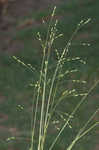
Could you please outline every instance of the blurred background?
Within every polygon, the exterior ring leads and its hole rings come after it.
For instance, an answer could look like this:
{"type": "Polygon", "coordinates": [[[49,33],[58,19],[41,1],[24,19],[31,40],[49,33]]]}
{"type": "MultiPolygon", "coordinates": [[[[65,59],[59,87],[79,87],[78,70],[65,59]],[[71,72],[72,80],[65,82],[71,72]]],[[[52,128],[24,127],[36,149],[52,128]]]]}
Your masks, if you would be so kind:
{"type": "MultiPolygon", "coordinates": [[[[69,56],[76,57],[81,57],[88,64],[84,65],[76,63],[71,64],[72,68],[76,66],[79,70],[79,73],[75,73],[71,75],[74,79],[82,80],[86,80],[87,84],[82,90],[86,90],[90,88],[96,80],[99,80],[99,0],[34,0],[7,0],[1,1],[0,2],[0,150],[27,150],[30,143],[30,137],[31,115],[31,105],[33,98],[33,89],[28,86],[29,84],[37,79],[39,75],[31,73],[31,72],[16,62],[12,57],[14,55],[16,56],[24,62],[28,64],[32,64],[37,70],[39,72],[42,56],[43,53],[39,42],[36,37],[38,32],[40,32],[44,40],[45,39],[47,30],[47,25],[50,19],[50,16],[54,6],[57,6],[55,18],[59,20],[57,28],[58,28],[59,33],[63,33],[64,37],[56,41],[53,48],[55,47],[60,50],[65,46],[67,42],[70,38],[78,23],[82,20],[88,20],[86,19],[91,18],[90,22],[81,28],[73,40],[71,47],[70,46],[69,56]],[[90,46],[81,44],[86,42],[90,44],[90,46]],[[10,137],[16,137],[16,139],[9,140],[10,137]],[[44,20],[45,24],[41,21],[44,20]]],[[[99,87],[98,85],[88,98],[88,100],[84,104],[76,115],[73,121],[73,128],[69,131],[68,127],[63,133],[62,136],[55,146],[54,150],[64,150],[68,145],[73,138],[73,135],[75,135],[80,127],[92,114],[99,106],[99,87]]],[[[85,150],[99,150],[99,145],[98,140],[99,128],[91,130],[93,131],[87,135],[75,145],[74,150],[85,150]]],[[[65,109],[69,113],[73,109],[75,105],[80,99],[80,96],[75,101],[71,99],[65,106],[64,103],[61,109],[65,109]]],[[[47,147],[53,139],[56,134],[56,130],[52,126],[49,131],[47,147]]],[[[54,60],[57,60],[53,51],[51,65],[53,65],[54,60]]],[[[99,114],[94,118],[93,122],[99,120],[99,114]]],[[[77,85],[74,87],[82,88],[82,86],[78,87],[77,85]]],[[[72,86],[68,83],[68,87],[72,86]]],[[[66,70],[68,66],[67,64],[66,70]]]]}

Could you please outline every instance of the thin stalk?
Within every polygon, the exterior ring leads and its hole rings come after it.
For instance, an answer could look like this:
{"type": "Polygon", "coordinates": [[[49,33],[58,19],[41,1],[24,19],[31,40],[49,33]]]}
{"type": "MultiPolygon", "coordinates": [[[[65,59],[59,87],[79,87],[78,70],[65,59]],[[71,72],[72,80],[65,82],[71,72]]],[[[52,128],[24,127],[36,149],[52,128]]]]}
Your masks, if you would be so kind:
{"type": "MultiPolygon", "coordinates": [[[[42,100],[41,113],[40,124],[39,135],[39,139],[38,150],[43,150],[44,142],[44,138],[43,140],[44,136],[44,131],[43,133],[44,127],[44,119],[43,121],[44,117],[44,108],[45,96],[46,82],[47,71],[48,65],[49,54],[50,50],[49,51],[50,47],[48,50],[48,54],[47,61],[45,61],[45,70],[44,77],[43,92],[42,100]]],[[[45,52],[47,47],[49,34],[50,30],[51,23],[53,19],[56,7],[54,7],[54,8],[51,19],[49,23],[47,35],[44,50],[43,48],[44,55],[43,53],[44,57],[43,63],[44,65],[45,56],[45,52]]],[[[40,70],[43,70],[43,66],[42,69],[40,70]]]]}
{"type": "Polygon", "coordinates": [[[99,122],[97,122],[92,125],[92,126],[79,136],[79,139],[83,137],[84,136],[95,127],[98,125],[99,125],[99,122]]]}
{"type": "Polygon", "coordinates": [[[44,135],[43,131],[44,131],[43,127],[44,129],[44,110],[45,96],[46,82],[46,76],[47,72],[45,71],[47,71],[45,67],[44,83],[43,88],[42,104],[41,109],[41,118],[40,116],[41,120],[40,118],[40,124],[39,137],[39,141],[38,150],[41,150],[39,149],[43,150],[42,143],[42,139],[44,135]],[[42,148],[41,149],[41,147],[42,147],[42,148]]]}
{"type": "Polygon", "coordinates": [[[98,81],[96,81],[94,85],[90,88],[87,94],[88,95],[85,95],[77,105],[73,111],[70,115],[66,122],[60,131],[52,144],[49,149],[49,150],[53,150],[52,149],[60,136],[63,131],[68,124],[71,119],[71,116],[75,116],[74,115],[80,106],[84,101],[87,97],[97,85],[99,83],[99,79],[98,81]]]}
{"type": "MultiPolygon", "coordinates": [[[[58,62],[53,76],[51,85],[48,98],[48,105],[50,102],[50,101],[52,93],[54,83],[58,70],[64,56],[65,55],[67,55],[68,51],[68,50],[75,35],[78,31],[79,30],[79,26],[78,25],[75,31],[74,31],[71,37],[63,51],[63,53],[62,53],[59,61],[58,62]]],[[[47,109],[47,113],[49,110],[49,105],[46,106],[48,106],[47,109]]]]}
{"type": "Polygon", "coordinates": [[[68,148],[65,150],[71,150],[72,148],[78,140],[79,139],[77,135],[76,137],[72,142],[68,148]]]}
{"type": "MultiPolygon", "coordinates": [[[[49,121],[50,121],[52,115],[50,115],[48,116],[48,110],[46,111],[46,117],[45,117],[44,133],[46,138],[47,130],[49,125],[49,121]]],[[[56,93],[57,92],[57,85],[56,85],[55,91],[54,91],[53,99],[51,104],[51,110],[52,110],[52,108],[54,104],[54,99],[55,99],[56,93]]],[[[44,141],[45,141],[45,138],[44,141]]],[[[58,83],[57,83],[58,84],[58,83]]],[[[49,104],[48,105],[49,105],[49,104]]],[[[50,111],[51,112],[51,111],[50,111]]],[[[50,113],[49,114],[50,114],[50,113]]]]}
{"type": "MultiPolygon", "coordinates": [[[[51,99],[52,91],[53,89],[54,82],[60,65],[62,60],[65,54],[65,52],[67,52],[66,54],[68,53],[68,50],[71,44],[71,42],[74,36],[74,37],[78,30],[79,30],[79,26],[77,26],[76,30],[73,33],[65,48],[64,48],[62,55],[61,55],[60,60],[58,62],[57,66],[56,67],[55,71],[52,79],[51,87],[50,87],[50,92],[49,91],[48,104],[47,104],[47,111],[46,111],[46,116],[45,116],[45,125],[44,125],[44,128],[45,130],[44,130],[44,133],[46,135],[46,131],[48,127],[48,123],[49,121],[48,121],[48,115],[50,114],[48,112],[49,112],[49,104],[50,104],[50,99],[51,99]],[[67,51],[66,51],[67,50],[67,51]]],[[[49,55],[48,55],[47,59],[49,59],[49,55]]],[[[49,50],[51,50],[49,49],[48,51],[48,54],[49,54],[49,50]]],[[[50,120],[51,118],[49,119],[50,120]]],[[[45,139],[45,138],[44,139],[45,139]]]]}
{"type": "MultiPolygon", "coordinates": [[[[44,63],[45,55],[43,55],[42,63],[41,66],[41,70],[40,75],[39,84],[38,88],[37,93],[36,106],[34,118],[34,122],[32,134],[32,143],[34,139],[34,137],[35,129],[34,131],[36,124],[37,116],[38,104],[40,93],[40,88],[42,77],[42,71],[44,63]]],[[[34,150],[32,148],[29,150],[34,150]]],[[[33,143],[32,144],[33,146],[33,143]]]]}
{"type": "Polygon", "coordinates": [[[34,136],[35,132],[34,134],[35,128],[35,120],[36,118],[34,116],[35,119],[33,120],[33,109],[35,96],[35,88],[34,90],[34,94],[33,99],[32,110],[31,123],[31,145],[30,150],[32,149],[33,150],[34,137],[34,136]],[[33,125],[34,124],[34,127],[32,127],[33,125]],[[34,120],[34,123],[33,122],[34,120]]]}
{"type": "Polygon", "coordinates": [[[89,123],[93,118],[99,110],[98,108],[89,119],[83,127],[83,129],[82,127],[78,133],[75,138],[66,150],[72,150],[73,147],[79,139],[80,139],[84,136],[96,126],[99,124],[99,123],[95,123],[89,128],[85,131],[84,131],[87,126],[89,123]],[[83,133],[82,134],[82,132],[83,132],[83,133]]]}
{"type": "Polygon", "coordinates": [[[92,128],[99,123],[95,122],[97,123],[93,123],[95,124],[91,126],[93,127],[90,127],[90,128],[85,131],[84,132],[85,129],[95,116],[99,111],[99,109],[97,109],[89,119],[83,127],[84,128],[80,129],[79,133],[80,131],[80,135],[79,138],[80,138],[86,134],[90,129],[91,131],[91,128],[92,128]],[[82,134],[82,132],[83,132],[83,133],[82,134]]]}
{"type": "MultiPolygon", "coordinates": [[[[55,33],[50,33],[53,34],[52,37],[50,40],[52,41],[49,41],[50,44],[48,45],[48,54],[47,54],[47,58],[45,62],[45,74],[44,74],[44,83],[47,83],[46,77],[47,77],[47,71],[48,71],[48,62],[49,62],[49,57],[50,57],[51,48],[54,40],[54,41],[55,33]]],[[[46,110],[46,114],[45,114],[45,120],[43,125],[43,132],[45,132],[43,133],[43,143],[42,143],[42,146],[44,146],[45,138],[46,137],[46,121],[47,121],[47,117],[48,117],[48,109],[46,110]]],[[[44,85],[44,93],[46,89],[46,84],[44,85]]],[[[47,103],[47,106],[49,106],[49,103],[47,103]]],[[[45,97],[45,94],[44,97],[45,97]]],[[[44,106],[44,103],[43,103],[44,106]]],[[[43,150],[43,147],[42,150],[43,150]]],[[[43,107],[45,107],[43,106],[43,107]]],[[[45,98],[44,98],[45,99],[45,98]]],[[[44,108],[43,108],[44,109],[44,108]]],[[[43,114],[43,113],[42,113],[43,114]]],[[[44,115],[43,116],[44,116],[44,115]]]]}

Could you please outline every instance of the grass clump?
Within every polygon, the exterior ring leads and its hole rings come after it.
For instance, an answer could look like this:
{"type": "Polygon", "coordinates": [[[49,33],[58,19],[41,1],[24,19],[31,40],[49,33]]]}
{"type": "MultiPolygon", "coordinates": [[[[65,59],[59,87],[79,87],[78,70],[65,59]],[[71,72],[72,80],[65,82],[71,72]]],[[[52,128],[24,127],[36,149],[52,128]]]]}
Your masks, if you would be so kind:
{"type": "MultiPolygon", "coordinates": [[[[59,33],[57,29],[58,19],[54,20],[54,25],[53,23],[56,7],[54,7],[49,24],[46,39],[47,40],[43,40],[39,32],[37,33],[37,37],[41,44],[41,46],[43,50],[43,56],[41,66],[41,68],[39,72],[39,79],[38,79],[35,84],[34,82],[29,85],[34,87],[34,93],[32,110],[31,131],[31,142],[29,150],[44,150],[46,149],[51,150],[55,149],[56,142],[57,142],[66,127],[72,128],[71,122],[79,108],[84,102],[88,96],[97,85],[99,82],[99,80],[95,82],[93,86],[86,92],[78,92],[77,89],[73,88],[68,89],[64,85],[64,83],[71,82],[71,85],[75,84],[86,84],[86,81],[82,81],[74,79],[68,79],[68,75],[79,71],[78,69],[72,68],[68,69],[68,66],[66,69],[66,64],[70,63],[68,62],[73,62],[78,61],[84,65],[87,63],[79,57],[71,58],[69,56],[69,50],[72,44],[72,41],[79,30],[91,20],[90,18],[84,21],[82,19],[81,21],[77,26],[71,37],[67,43],[64,49],[60,51],[58,50],[53,50],[53,45],[55,41],[63,36],[63,34],[59,33]],[[82,97],[80,101],[78,101],[77,105],[69,113],[64,109],[61,108],[61,104],[67,105],[67,101],[70,97],[74,98],[78,97],[82,97]],[[50,124],[54,124],[55,128],[56,126],[57,131],[55,135],[56,136],[50,144],[49,140],[47,145],[47,137],[50,133],[51,128],[50,124]],[[50,57],[53,52],[54,51],[56,56],[56,60],[54,61],[50,59],[50,57]]],[[[94,122],[91,126],[90,123],[96,114],[99,110],[99,108],[97,108],[97,109],[79,130],[74,137],[74,138],[71,142],[66,148],[64,145],[64,149],[68,150],[72,150],[77,141],[79,140],[95,127],[99,124],[99,122],[94,122]]],[[[31,64],[26,64],[16,57],[14,55],[13,58],[19,63],[20,63],[28,69],[32,71],[34,75],[34,73],[38,70],[34,69],[31,64]]],[[[88,45],[89,47],[89,44],[83,43],[81,44],[84,45],[88,45]]],[[[43,23],[45,23],[44,20],[43,23]]]]}

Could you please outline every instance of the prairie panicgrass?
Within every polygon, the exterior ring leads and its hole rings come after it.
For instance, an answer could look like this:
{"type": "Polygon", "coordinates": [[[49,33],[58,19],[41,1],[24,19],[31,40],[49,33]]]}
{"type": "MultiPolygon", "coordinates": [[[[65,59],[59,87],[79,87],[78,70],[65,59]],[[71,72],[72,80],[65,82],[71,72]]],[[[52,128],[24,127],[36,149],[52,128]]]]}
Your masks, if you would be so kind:
{"type": "MultiPolygon", "coordinates": [[[[37,143],[36,149],[39,150],[43,150],[45,149],[45,145],[48,132],[48,128],[52,119],[54,113],[57,112],[57,113],[64,121],[64,123],[61,128],[56,128],[58,129],[58,133],[52,143],[47,149],[49,150],[53,150],[56,143],[61,134],[68,125],[71,129],[70,121],[74,116],[77,111],[84,102],[88,96],[97,85],[99,82],[99,80],[94,83],[94,84],[87,92],[83,93],[78,93],[76,89],[64,89],[63,85],[62,84],[64,81],[64,76],[65,78],[68,74],[73,73],[78,71],[77,69],[65,70],[63,73],[64,63],[66,63],[72,61],[78,61],[83,64],[85,65],[87,63],[79,57],[72,58],[68,58],[69,49],[75,36],[80,29],[82,27],[88,23],[91,19],[89,18],[86,20],[81,20],[79,24],[77,24],[77,26],[71,37],[67,43],[65,47],[61,53],[57,50],[55,50],[56,56],[57,56],[57,60],[54,65],[50,68],[50,63],[49,65],[50,57],[50,56],[53,50],[53,44],[56,39],[61,37],[64,34],[59,33],[57,29],[58,20],[55,20],[55,22],[53,26],[52,23],[55,13],[56,7],[54,7],[49,24],[46,38],[45,42],[42,38],[39,32],[37,33],[37,37],[41,44],[43,51],[43,56],[41,65],[41,69],[39,72],[39,79],[33,85],[31,82],[31,86],[35,86],[34,87],[33,110],[35,108],[34,114],[32,114],[31,125],[31,145],[29,149],[30,150],[35,150],[35,136],[37,140],[36,144],[37,143]],[[71,113],[71,114],[57,110],[57,106],[61,105],[61,102],[65,99],[66,101],[66,98],[71,96],[76,97],[78,96],[82,96],[81,100],[80,100],[71,113]],[[36,131],[36,125],[39,120],[39,128],[37,133],[36,131]],[[37,112],[38,114],[38,109],[40,109],[40,117],[38,117],[37,112]],[[49,70],[53,70],[53,72],[51,75],[49,70]],[[64,115],[67,116],[67,119],[64,118],[64,115]],[[34,99],[36,99],[36,103],[35,104],[34,99]]],[[[78,132],[76,136],[69,146],[64,149],[68,150],[72,150],[73,147],[79,139],[80,139],[85,135],[91,130],[99,124],[99,122],[96,122],[88,128],[87,127],[92,120],[93,118],[99,110],[98,108],[94,113],[78,132]]],[[[33,65],[23,63],[22,61],[17,58],[17,57],[13,56],[13,57],[16,61],[32,71],[33,73],[37,70],[31,66],[33,65]]],[[[86,84],[86,81],[82,81],[74,79],[73,80],[69,80],[74,83],[86,84]]],[[[58,121],[53,120],[53,124],[54,124],[58,121]]],[[[81,45],[86,45],[86,43],[85,43],[81,45]]]]}

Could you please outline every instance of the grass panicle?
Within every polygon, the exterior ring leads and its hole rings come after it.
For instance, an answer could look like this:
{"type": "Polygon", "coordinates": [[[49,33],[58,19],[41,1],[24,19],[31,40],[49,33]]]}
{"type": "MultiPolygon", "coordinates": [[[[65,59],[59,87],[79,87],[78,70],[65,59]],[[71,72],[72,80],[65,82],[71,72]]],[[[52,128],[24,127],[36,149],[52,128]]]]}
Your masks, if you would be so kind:
{"type": "MultiPolygon", "coordinates": [[[[31,127],[31,145],[29,149],[30,150],[35,150],[35,136],[37,140],[36,145],[36,149],[39,150],[45,150],[45,144],[47,141],[48,128],[49,128],[51,121],[54,125],[60,122],[57,120],[53,120],[53,114],[55,113],[63,120],[63,124],[61,128],[56,127],[58,131],[58,133],[53,141],[47,149],[50,150],[54,150],[54,147],[59,138],[66,127],[68,126],[72,129],[72,125],[70,123],[71,119],[75,117],[75,113],[80,109],[80,107],[93,90],[98,84],[99,80],[95,82],[93,86],[86,92],[79,93],[76,89],[72,88],[73,89],[64,89],[66,88],[61,86],[63,86],[64,78],[69,74],[78,72],[79,70],[75,68],[73,69],[63,69],[65,63],[78,61],[84,65],[86,65],[86,61],[83,60],[79,57],[72,58],[68,57],[69,50],[72,44],[72,42],[75,37],[75,36],[80,29],[92,20],[89,17],[86,21],[82,20],[80,22],[71,36],[65,47],[61,52],[56,49],[54,50],[55,54],[56,52],[57,60],[50,69],[50,57],[52,52],[53,54],[53,45],[54,41],[63,36],[63,34],[59,33],[57,28],[58,20],[54,20],[55,22],[53,26],[53,20],[55,13],[56,7],[54,7],[54,9],[52,13],[47,32],[47,35],[45,40],[43,40],[39,32],[37,34],[37,38],[40,42],[43,50],[43,56],[41,65],[41,69],[39,73],[39,77],[38,81],[36,81],[34,85],[32,83],[31,86],[34,86],[33,109],[35,108],[34,115],[32,110],[31,127]],[[82,97],[71,113],[63,112],[57,109],[63,100],[67,100],[68,97],[78,97],[76,96],[82,97]],[[36,127],[38,120],[39,122],[38,132],[36,132],[36,127]],[[38,117],[38,113],[37,115],[39,108],[40,110],[40,117],[38,117]],[[50,70],[54,71],[51,75],[49,70],[50,70]],[[50,78],[49,76],[50,73],[50,78]]],[[[64,149],[68,150],[72,150],[74,145],[76,144],[76,142],[88,133],[95,127],[99,124],[99,122],[96,122],[91,126],[87,128],[87,127],[92,120],[93,118],[99,110],[98,108],[94,113],[78,132],[74,139],[71,143],[67,148],[64,149]]],[[[26,64],[19,60],[17,57],[13,56],[13,57],[16,61],[24,66],[30,70],[34,73],[36,69],[31,66],[30,64],[26,64]]],[[[71,79],[67,79],[67,81],[69,81],[73,83],[73,84],[77,83],[78,84],[84,84],[88,83],[84,80],[71,79]]],[[[82,43],[82,45],[86,45],[90,46],[90,44],[88,43],[82,43]]]]}

